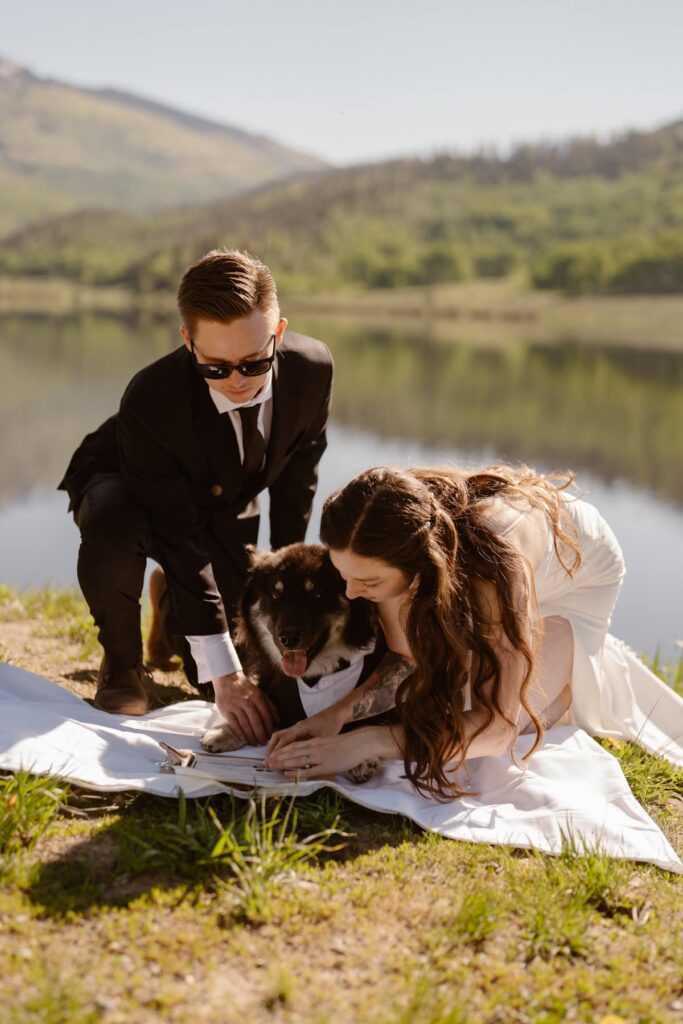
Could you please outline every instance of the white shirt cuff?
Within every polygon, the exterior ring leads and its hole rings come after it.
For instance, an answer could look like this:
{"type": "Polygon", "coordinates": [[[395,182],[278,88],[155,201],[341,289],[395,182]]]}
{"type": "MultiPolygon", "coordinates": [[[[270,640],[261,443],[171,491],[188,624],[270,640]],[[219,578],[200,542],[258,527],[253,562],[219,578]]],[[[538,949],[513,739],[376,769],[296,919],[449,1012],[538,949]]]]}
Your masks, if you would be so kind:
{"type": "Polygon", "coordinates": [[[199,684],[210,682],[218,676],[230,674],[241,670],[242,666],[228,631],[224,633],[205,636],[187,636],[193,658],[197,667],[199,684]]]}

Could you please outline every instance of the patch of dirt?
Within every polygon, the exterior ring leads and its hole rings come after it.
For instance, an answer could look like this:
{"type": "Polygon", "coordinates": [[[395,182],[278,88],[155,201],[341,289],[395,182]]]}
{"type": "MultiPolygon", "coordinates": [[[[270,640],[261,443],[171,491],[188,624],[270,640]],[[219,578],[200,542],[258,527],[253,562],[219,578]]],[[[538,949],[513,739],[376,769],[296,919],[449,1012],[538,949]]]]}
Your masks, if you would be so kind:
{"type": "MultiPolygon", "coordinates": [[[[31,620],[0,622],[0,654],[5,661],[49,679],[83,699],[92,700],[95,695],[100,655],[85,662],[80,657],[80,644],[71,640],[42,634],[46,627],[31,620]]],[[[152,683],[151,694],[153,707],[160,706],[186,698],[197,699],[199,694],[187,681],[180,666],[171,673],[148,667],[149,676],[152,683]]]]}

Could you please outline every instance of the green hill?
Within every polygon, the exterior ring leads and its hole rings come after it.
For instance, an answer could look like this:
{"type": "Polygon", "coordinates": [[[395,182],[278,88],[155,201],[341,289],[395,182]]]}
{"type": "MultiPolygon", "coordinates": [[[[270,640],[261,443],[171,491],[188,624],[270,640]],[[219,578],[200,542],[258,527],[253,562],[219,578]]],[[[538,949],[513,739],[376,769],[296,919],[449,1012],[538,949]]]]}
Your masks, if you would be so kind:
{"type": "Polygon", "coordinates": [[[0,60],[0,237],[49,216],[84,207],[104,207],[138,212],[223,198],[268,182],[321,170],[323,162],[288,149],[267,138],[202,119],[155,102],[111,89],[82,89],[56,81],[42,79],[8,61],[0,60]]]}
{"type": "Polygon", "coordinates": [[[91,212],[68,215],[14,235],[0,251],[0,271],[12,274],[60,275],[95,284],[123,283],[141,292],[174,287],[180,272],[193,259],[216,244],[246,246],[270,263],[286,291],[328,291],[346,287],[397,288],[523,273],[534,287],[560,288],[568,292],[678,292],[683,288],[683,121],[649,132],[631,132],[607,142],[581,138],[553,145],[521,146],[507,157],[438,155],[430,159],[408,159],[334,170],[303,179],[268,185],[238,198],[159,214],[129,215],[91,212]]]}

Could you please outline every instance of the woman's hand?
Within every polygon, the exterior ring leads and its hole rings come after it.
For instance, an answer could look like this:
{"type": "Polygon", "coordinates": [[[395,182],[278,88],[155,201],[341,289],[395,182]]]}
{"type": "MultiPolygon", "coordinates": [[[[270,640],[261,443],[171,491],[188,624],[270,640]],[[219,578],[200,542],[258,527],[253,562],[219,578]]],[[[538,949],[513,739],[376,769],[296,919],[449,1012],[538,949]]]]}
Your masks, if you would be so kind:
{"type": "Polygon", "coordinates": [[[332,706],[317,714],[305,719],[286,729],[274,732],[269,743],[267,755],[269,759],[277,752],[296,741],[317,738],[337,736],[345,722],[343,711],[336,705],[332,706]]]}
{"type": "Polygon", "coordinates": [[[378,732],[383,731],[382,727],[369,727],[334,736],[318,736],[313,738],[294,741],[285,746],[281,746],[273,753],[268,753],[265,763],[268,768],[283,771],[288,778],[306,779],[335,774],[354,768],[367,759],[380,757],[380,747],[378,732]]]}

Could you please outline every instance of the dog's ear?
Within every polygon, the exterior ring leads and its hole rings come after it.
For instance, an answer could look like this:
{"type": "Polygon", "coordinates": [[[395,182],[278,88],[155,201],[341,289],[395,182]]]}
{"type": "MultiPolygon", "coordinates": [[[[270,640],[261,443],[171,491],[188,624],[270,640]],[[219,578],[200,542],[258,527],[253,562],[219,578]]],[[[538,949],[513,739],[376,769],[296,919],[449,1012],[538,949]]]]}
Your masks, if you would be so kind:
{"type": "Polygon", "coordinates": [[[332,590],[341,594],[345,593],[346,586],[342,577],[332,562],[327,548],[319,548],[320,556],[320,569],[321,577],[332,590]]]}
{"type": "Polygon", "coordinates": [[[263,582],[268,576],[267,570],[270,566],[272,558],[272,552],[260,550],[254,545],[249,544],[244,547],[249,563],[246,578],[236,607],[237,617],[241,624],[240,629],[241,633],[248,627],[249,619],[249,610],[259,599],[263,586],[263,582]]]}
{"type": "Polygon", "coordinates": [[[253,568],[254,565],[258,558],[260,552],[255,544],[247,544],[244,546],[244,550],[247,557],[249,569],[253,568]]]}
{"type": "Polygon", "coordinates": [[[249,649],[251,633],[251,622],[249,612],[258,599],[256,579],[250,572],[247,576],[235,608],[236,615],[234,627],[234,638],[237,645],[245,650],[249,649]]]}
{"type": "Polygon", "coordinates": [[[270,560],[272,553],[268,551],[260,550],[253,544],[248,544],[243,547],[248,560],[248,571],[251,572],[255,569],[261,567],[270,560]]]}

